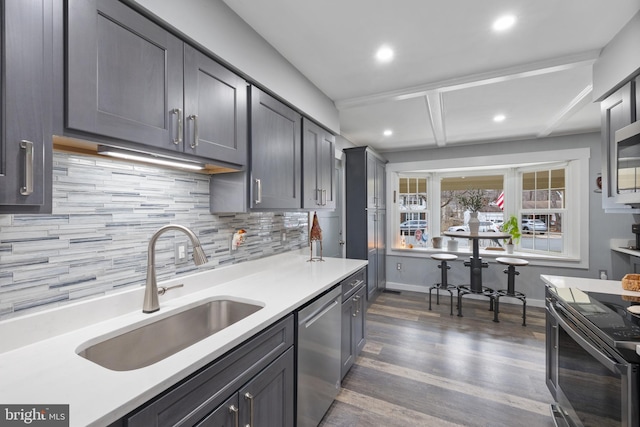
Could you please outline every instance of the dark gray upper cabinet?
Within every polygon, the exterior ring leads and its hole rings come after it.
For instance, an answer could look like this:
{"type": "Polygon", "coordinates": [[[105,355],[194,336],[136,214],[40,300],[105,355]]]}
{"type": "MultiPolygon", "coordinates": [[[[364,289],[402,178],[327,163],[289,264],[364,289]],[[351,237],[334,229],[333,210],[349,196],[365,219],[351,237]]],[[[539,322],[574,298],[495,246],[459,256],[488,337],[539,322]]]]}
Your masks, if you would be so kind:
{"type": "Polygon", "coordinates": [[[246,82],[205,55],[186,44],[168,31],[122,3],[110,0],[69,1],[67,16],[67,42],[66,128],[109,138],[241,165],[246,163],[247,138],[246,129],[246,82]]]}
{"type": "Polygon", "coordinates": [[[632,123],[635,119],[635,107],[632,103],[635,96],[634,91],[633,82],[629,82],[601,102],[601,122],[602,126],[601,130],[602,146],[602,205],[603,209],[620,209],[622,206],[616,203],[616,188],[615,184],[616,176],[616,162],[615,132],[620,129],[632,123]]]}
{"type": "Polygon", "coordinates": [[[301,199],[301,115],[281,102],[256,87],[251,87],[251,166],[250,191],[250,207],[255,210],[290,209],[298,209],[302,206],[301,199]]]}
{"type": "Polygon", "coordinates": [[[329,132],[304,117],[303,122],[302,149],[303,153],[303,209],[335,209],[334,175],[335,153],[335,137],[329,132]]]}
{"type": "Polygon", "coordinates": [[[0,106],[2,117],[0,125],[0,213],[50,213],[52,190],[52,73],[53,64],[52,29],[52,4],[50,0],[18,0],[0,2],[0,63],[1,67],[0,106]]]}
{"type": "Polygon", "coordinates": [[[189,45],[185,45],[184,51],[185,59],[184,77],[186,130],[185,135],[185,150],[201,157],[216,159],[240,165],[246,164],[247,158],[247,84],[245,80],[189,45]]]}

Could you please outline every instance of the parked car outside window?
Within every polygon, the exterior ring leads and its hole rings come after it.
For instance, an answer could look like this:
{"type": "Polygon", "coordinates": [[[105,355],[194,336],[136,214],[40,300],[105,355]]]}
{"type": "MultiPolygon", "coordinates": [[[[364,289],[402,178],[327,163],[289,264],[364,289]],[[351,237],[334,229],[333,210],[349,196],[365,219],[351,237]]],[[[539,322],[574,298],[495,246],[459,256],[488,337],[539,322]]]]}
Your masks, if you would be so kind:
{"type": "Polygon", "coordinates": [[[523,232],[539,232],[542,234],[547,231],[547,225],[542,220],[536,219],[527,219],[522,221],[522,228],[523,232]]]}
{"type": "MultiPolygon", "coordinates": [[[[494,223],[486,221],[481,221],[479,227],[479,232],[500,232],[499,227],[494,223]]],[[[465,223],[464,225],[452,226],[448,228],[448,232],[469,232],[469,227],[465,223]]]]}

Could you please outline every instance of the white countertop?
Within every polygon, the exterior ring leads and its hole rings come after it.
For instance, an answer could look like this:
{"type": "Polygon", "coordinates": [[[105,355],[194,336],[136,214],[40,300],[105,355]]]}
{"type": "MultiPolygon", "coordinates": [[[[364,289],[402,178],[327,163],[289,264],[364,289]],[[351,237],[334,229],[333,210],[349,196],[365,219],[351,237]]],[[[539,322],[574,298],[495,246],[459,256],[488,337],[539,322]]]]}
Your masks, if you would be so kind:
{"type": "Polygon", "coordinates": [[[640,292],[628,291],[623,289],[620,281],[595,279],[587,278],[547,275],[540,275],[541,279],[546,283],[557,288],[577,288],[588,293],[590,291],[621,295],[640,296],[640,292]]]}
{"type": "Polygon", "coordinates": [[[308,257],[297,253],[288,253],[181,277],[159,283],[159,287],[182,283],[185,287],[172,290],[160,297],[160,311],[150,314],[142,314],[143,287],[137,288],[102,297],[0,322],[0,403],[5,404],[70,404],[70,426],[102,426],[113,422],[286,315],[367,264],[364,260],[326,258],[324,262],[307,262],[308,257]],[[179,309],[212,298],[227,298],[265,305],[261,310],[215,334],[167,358],[147,367],[125,372],[111,371],[77,355],[75,350],[88,341],[98,341],[131,329],[135,326],[165,317],[179,309]]]}

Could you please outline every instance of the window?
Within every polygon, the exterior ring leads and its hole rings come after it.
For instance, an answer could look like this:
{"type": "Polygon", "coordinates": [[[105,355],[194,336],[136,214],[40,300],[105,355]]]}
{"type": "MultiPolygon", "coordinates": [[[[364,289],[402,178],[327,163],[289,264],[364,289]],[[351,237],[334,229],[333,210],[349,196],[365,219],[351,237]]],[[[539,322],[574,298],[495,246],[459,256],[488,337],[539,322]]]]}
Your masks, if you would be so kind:
{"type": "Polygon", "coordinates": [[[521,173],[521,183],[522,187],[520,212],[522,236],[520,244],[522,250],[541,251],[562,254],[564,250],[563,220],[565,216],[566,170],[563,168],[543,169],[521,173]]]}
{"type": "Polygon", "coordinates": [[[427,178],[423,176],[400,176],[398,182],[398,191],[399,197],[398,201],[399,217],[399,243],[401,247],[427,247],[430,239],[428,222],[429,218],[427,186],[427,178]]]}
{"type": "MultiPolygon", "coordinates": [[[[588,182],[589,148],[577,148],[558,151],[511,154],[387,164],[390,196],[395,201],[389,209],[389,250],[416,248],[418,256],[432,246],[431,239],[448,231],[468,231],[469,212],[462,208],[458,197],[472,191],[480,191],[485,203],[478,215],[483,231],[499,231],[504,220],[513,214],[518,220],[523,233],[515,251],[527,253],[531,260],[538,260],[546,265],[564,266],[568,260],[576,267],[588,268],[588,182]]],[[[499,248],[505,244],[501,239],[487,239],[481,243],[481,250],[498,249],[487,252],[494,256],[500,256],[499,248]]],[[[458,245],[461,250],[468,245],[468,239],[458,239],[458,245]]]]}
{"type": "MultiPolygon", "coordinates": [[[[469,231],[468,222],[470,218],[470,212],[463,207],[460,201],[460,197],[467,196],[471,193],[476,193],[482,196],[483,207],[477,213],[480,221],[480,232],[494,232],[499,231],[499,225],[504,221],[503,212],[498,200],[503,192],[504,175],[490,175],[480,174],[472,176],[465,174],[465,176],[444,176],[440,182],[440,231],[469,231]]],[[[502,245],[500,241],[495,239],[490,239],[486,241],[480,241],[480,245],[498,246],[502,245]]],[[[459,247],[468,246],[468,239],[459,239],[459,247]]]]}

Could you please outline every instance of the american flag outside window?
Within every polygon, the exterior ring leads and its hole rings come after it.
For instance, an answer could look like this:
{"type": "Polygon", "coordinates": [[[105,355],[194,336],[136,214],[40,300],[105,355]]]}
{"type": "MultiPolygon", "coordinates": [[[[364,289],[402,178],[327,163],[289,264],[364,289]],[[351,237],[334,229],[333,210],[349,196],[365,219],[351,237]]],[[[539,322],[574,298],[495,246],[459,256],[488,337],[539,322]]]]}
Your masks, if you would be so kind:
{"type": "Polygon", "coordinates": [[[504,210],[504,192],[501,192],[497,199],[496,200],[495,204],[502,210],[504,210]]]}

